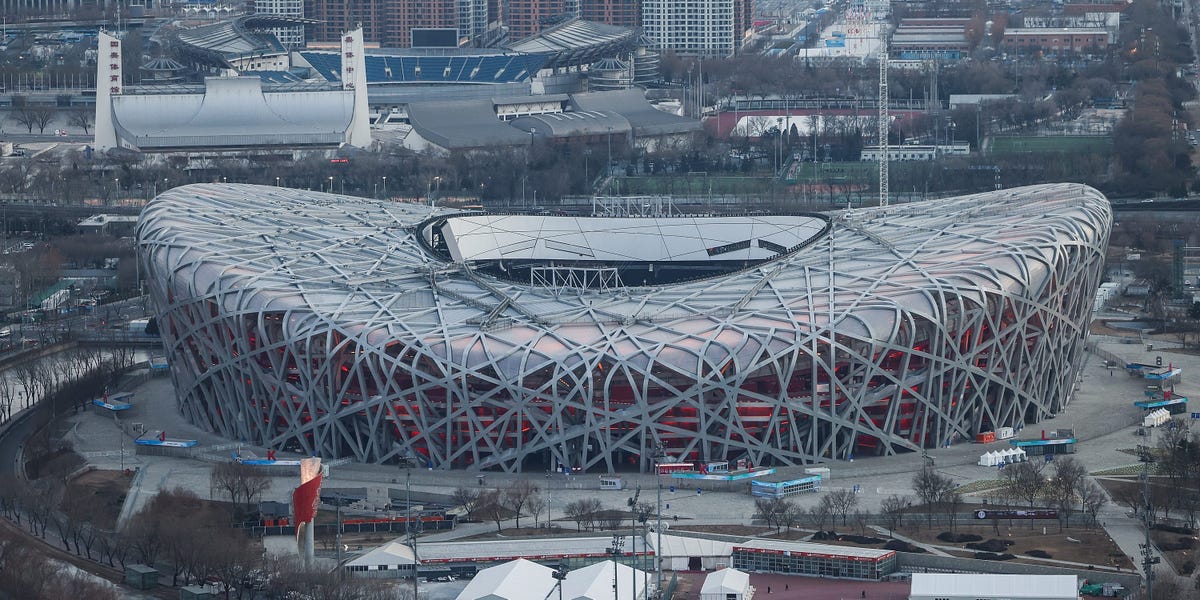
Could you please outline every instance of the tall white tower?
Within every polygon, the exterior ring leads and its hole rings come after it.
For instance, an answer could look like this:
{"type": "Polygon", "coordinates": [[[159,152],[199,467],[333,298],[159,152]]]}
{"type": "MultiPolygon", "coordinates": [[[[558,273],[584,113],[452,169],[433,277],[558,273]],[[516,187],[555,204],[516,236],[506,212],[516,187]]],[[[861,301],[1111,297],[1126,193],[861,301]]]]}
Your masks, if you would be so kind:
{"type": "Polygon", "coordinates": [[[98,35],[96,94],[96,111],[94,119],[94,147],[96,151],[103,151],[117,147],[118,143],[113,117],[112,98],[122,94],[123,89],[122,54],[122,41],[101,30],[98,35]]]}
{"type": "Polygon", "coordinates": [[[352,120],[347,132],[347,143],[353,146],[364,148],[369,146],[371,142],[363,36],[362,26],[342,35],[341,79],[343,89],[354,91],[354,106],[352,120]]]}

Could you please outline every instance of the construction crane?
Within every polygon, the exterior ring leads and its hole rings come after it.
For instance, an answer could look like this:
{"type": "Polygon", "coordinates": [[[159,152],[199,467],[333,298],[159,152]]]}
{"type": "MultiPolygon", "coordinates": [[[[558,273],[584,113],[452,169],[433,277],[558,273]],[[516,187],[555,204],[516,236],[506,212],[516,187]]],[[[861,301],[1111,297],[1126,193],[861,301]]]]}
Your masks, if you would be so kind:
{"type": "Polygon", "coordinates": [[[886,21],[880,23],[879,36],[880,43],[879,52],[878,114],[879,158],[878,172],[879,176],[879,207],[888,207],[889,195],[889,144],[888,135],[890,127],[890,118],[888,102],[888,25],[886,21]]]}

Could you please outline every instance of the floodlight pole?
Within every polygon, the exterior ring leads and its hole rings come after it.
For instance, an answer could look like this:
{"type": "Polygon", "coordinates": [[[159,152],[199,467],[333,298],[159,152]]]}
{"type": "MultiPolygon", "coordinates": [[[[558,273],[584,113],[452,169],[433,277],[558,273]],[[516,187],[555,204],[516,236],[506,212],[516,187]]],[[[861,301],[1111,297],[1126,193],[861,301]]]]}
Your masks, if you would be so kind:
{"type": "Polygon", "coordinates": [[[407,540],[412,551],[413,555],[413,570],[412,574],[413,596],[414,600],[418,600],[418,568],[419,564],[417,552],[417,543],[415,533],[412,524],[411,493],[410,483],[411,475],[411,458],[405,457],[406,473],[405,487],[406,493],[406,526],[407,540]]]}
{"type": "Polygon", "coordinates": [[[656,532],[657,538],[655,558],[656,564],[656,574],[657,578],[656,587],[656,596],[661,598],[661,591],[663,579],[662,572],[662,484],[661,474],[658,471],[658,465],[661,461],[664,453],[663,447],[661,443],[656,444],[654,457],[655,471],[655,476],[657,480],[657,521],[656,532]]]}
{"type": "Polygon", "coordinates": [[[340,492],[336,494],[336,534],[335,538],[338,570],[338,580],[344,578],[343,554],[342,531],[343,527],[342,516],[342,497],[340,492]]]}

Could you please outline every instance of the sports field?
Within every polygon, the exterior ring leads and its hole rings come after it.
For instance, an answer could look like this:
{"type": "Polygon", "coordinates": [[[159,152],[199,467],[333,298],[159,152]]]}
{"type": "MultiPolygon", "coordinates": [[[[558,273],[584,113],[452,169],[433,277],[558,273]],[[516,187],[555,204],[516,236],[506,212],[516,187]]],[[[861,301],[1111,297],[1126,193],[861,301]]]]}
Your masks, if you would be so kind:
{"type": "Polygon", "coordinates": [[[1007,154],[1031,152],[1036,153],[1105,153],[1111,150],[1112,144],[1111,138],[1106,136],[1007,136],[994,138],[991,144],[990,151],[997,154],[1007,154]]]}

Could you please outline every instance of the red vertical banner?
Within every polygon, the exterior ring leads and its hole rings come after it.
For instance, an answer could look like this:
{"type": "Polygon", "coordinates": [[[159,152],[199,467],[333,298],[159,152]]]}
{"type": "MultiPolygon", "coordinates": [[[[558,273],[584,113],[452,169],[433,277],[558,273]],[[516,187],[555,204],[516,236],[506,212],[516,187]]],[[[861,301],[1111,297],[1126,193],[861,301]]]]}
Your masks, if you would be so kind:
{"type": "Polygon", "coordinates": [[[316,477],[298,486],[293,493],[293,510],[297,524],[312,522],[315,518],[319,502],[319,492],[322,481],[322,477],[319,473],[316,477]]]}

